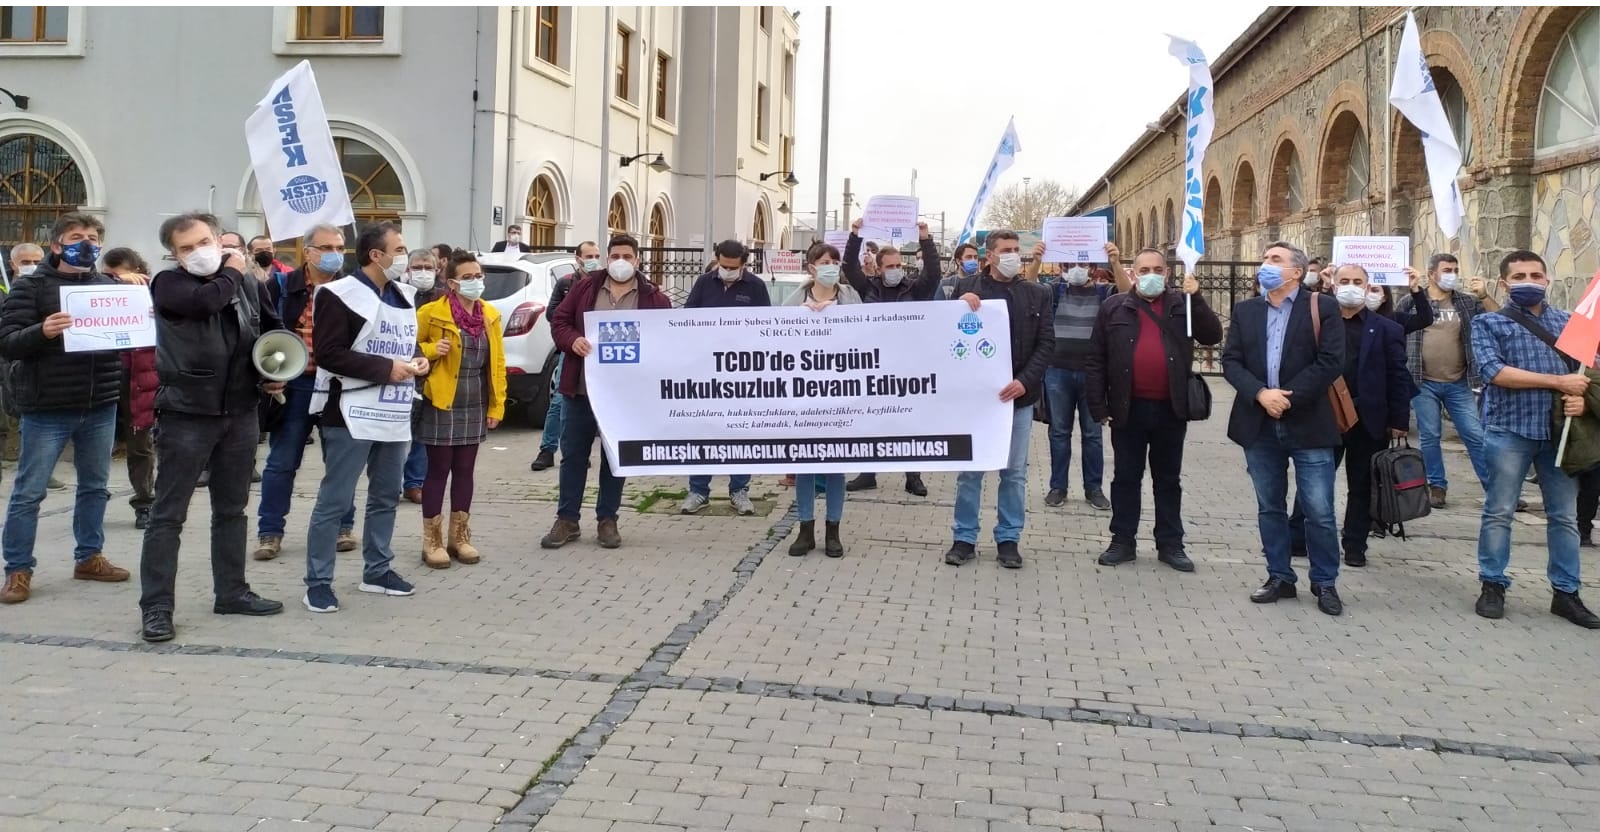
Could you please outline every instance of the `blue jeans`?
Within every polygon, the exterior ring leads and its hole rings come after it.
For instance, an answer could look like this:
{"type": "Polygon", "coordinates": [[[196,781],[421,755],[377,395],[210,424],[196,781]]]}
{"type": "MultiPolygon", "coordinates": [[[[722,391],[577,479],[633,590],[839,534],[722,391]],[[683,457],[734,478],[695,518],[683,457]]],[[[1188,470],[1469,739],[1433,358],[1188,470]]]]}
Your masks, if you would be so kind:
{"type": "MultiPolygon", "coordinates": [[[[698,475],[689,477],[689,493],[698,494],[705,497],[709,497],[712,477],[708,475],[698,475]]],[[[751,475],[729,475],[728,479],[730,495],[738,492],[747,490],[751,479],[751,475]]]]}
{"type": "MultiPolygon", "coordinates": [[[[268,458],[262,475],[261,496],[258,508],[258,535],[264,537],[281,537],[285,534],[286,517],[289,511],[296,476],[302,462],[307,440],[319,418],[308,412],[314,381],[311,376],[302,376],[287,384],[284,391],[285,401],[283,420],[270,435],[268,458]]],[[[352,490],[352,497],[340,525],[340,530],[354,529],[355,508],[352,490]]],[[[322,448],[326,463],[326,436],[322,448]]]]}
{"type": "MultiPolygon", "coordinates": [[[[999,472],[998,504],[994,538],[997,543],[1018,542],[1025,523],[1027,470],[1033,411],[1031,405],[1015,409],[1013,418],[1007,466],[999,472]]],[[[979,515],[985,472],[981,471],[959,472],[952,530],[954,541],[976,544],[979,530],[979,515]]]]}
{"type": "Polygon", "coordinates": [[[1077,417],[1081,434],[1081,465],[1083,486],[1086,493],[1102,490],[1104,461],[1102,426],[1091,416],[1086,387],[1086,372],[1052,367],[1047,369],[1045,380],[1045,392],[1050,415],[1049,440],[1051,465],[1049,483],[1050,490],[1066,490],[1073,430],[1073,415],[1077,417]]]}
{"type": "MultiPolygon", "coordinates": [[[[579,521],[593,446],[600,433],[589,399],[585,395],[566,398],[561,449],[557,517],[575,522],[579,521]]],[[[625,478],[613,476],[607,455],[602,451],[596,507],[597,520],[616,520],[619,514],[625,478]]]]}
{"type": "Polygon", "coordinates": [[[1453,383],[1418,381],[1419,393],[1411,402],[1416,416],[1428,485],[1446,489],[1448,485],[1440,442],[1442,432],[1442,410],[1447,410],[1464,445],[1477,475],[1486,490],[1490,474],[1483,448],[1484,438],[1476,399],[1467,381],[1463,379],[1453,383]]]}
{"type": "Polygon", "coordinates": [[[117,403],[111,403],[88,409],[54,410],[23,413],[20,418],[20,451],[1,544],[3,548],[6,574],[36,568],[34,554],[39,508],[47,492],[49,481],[68,441],[72,441],[77,482],[73,520],[74,558],[79,564],[102,552],[104,544],[104,515],[110,495],[107,485],[116,430],[117,403]]]}
{"type": "Polygon", "coordinates": [[[1481,582],[1510,586],[1510,580],[1505,573],[1511,554],[1511,524],[1517,501],[1530,465],[1537,471],[1547,520],[1548,579],[1554,588],[1563,592],[1578,592],[1580,569],[1579,540],[1576,523],[1577,482],[1555,465],[1556,441],[1528,439],[1502,429],[1491,427],[1485,433],[1484,449],[1489,468],[1484,510],[1480,526],[1478,557],[1481,582]]]}
{"type": "Polygon", "coordinates": [[[413,441],[410,446],[404,467],[403,484],[404,489],[422,488],[428,469],[428,461],[426,447],[421,442],[413,441]]]}
{"type": "Polygon", "coordinates": [[[325,472],[311,517],[307,541],[307,568],[305,582],[308,587],[330,585],[334,574],[337,532],[344,527],[342,518],[348,506],[352,505],[357,484],[364,469],[368,480],[362,543],[365,581],[379,579],[389,571],[394,557],[391,544],[409,442],[376,442],[354,439],[345,427],[331,427],[322,430],[325,472]]]}
{"type": "Polygon", "coordinates": [[[1293,584],[1298,579],[1291,565],[1290,523],[1287,508],[1288,466],[1293,461],[1297,503],[1304,513],[1307,545],[1311,568],[1309,577],[1313,584],[1333,584],[1337,580],[1340,563],[1339,534],[1334,512],[1335,455],[1333,448],[1290,449],[1282,437],[1282,425],[1274,421],[1264,425],[1257,440],[1245,450],[1247,469],[1253,483],[1258,505],[1258,525],[1269,576],[1293,584]]]}
{"type": "Polygon", "coordinates": [[[825,482],[826,494],[826,522],[836,523],[841,521],[846,495],[846,479],[844,474],[815,475],[811,474],[797,474],[795,478],[795,486],[797,518],[800,522],[814,522],[815,503],[817,494],[817,481],[825,482]]]}
{"type": "MultiPolygon", "coordinates": [[[[554,452],[558,447],[563,428],[565,399],[557,390],[552,389],[549,405],[546,412],[540,448],[540,452],[549,451],[554,452]]],[[[564,354],[560,354],[551,382],[553,388],[558,384],[564,362],[564,354]]]]}

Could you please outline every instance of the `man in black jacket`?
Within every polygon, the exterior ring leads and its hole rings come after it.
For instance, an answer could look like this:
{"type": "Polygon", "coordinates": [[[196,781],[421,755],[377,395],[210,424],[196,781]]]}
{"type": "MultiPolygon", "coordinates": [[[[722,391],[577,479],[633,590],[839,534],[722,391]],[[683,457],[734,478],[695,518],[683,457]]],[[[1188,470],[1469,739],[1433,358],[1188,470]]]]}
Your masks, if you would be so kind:
{"type": "Polygon", "coordinates": [[[78,213],[63,214],[52,229],[50,257],[31,275],[16,279],[0,313],[0,359],[12,360],[11,379],[20,417],[20,453],[3,534],[6,581],[0,592],[0,603],[20,603],[30,596],[38,513],[54,468],[69,440],[73,444],[77,486],[73,520],[75,579],[106,582],[126,581],[130,574],[103,556],[105,511],[110,496],[107,488],[123,369],[120,356],[116,350],[65,351],[63,335],[72,325],[73,317],[61,309],[61,288],[119,284],[116,279],[95,271],[105,227],[95,216],[78,213]]]}
{"type": "Polygon", "coordinates": [[[157,440],[159,464],[152,515],[145,536],[141,561],[143,639],[159,643],[174,638],[173,618],[180,537],[201,469],[208,464],[213,473],[209,486],[212,507],[211,554],[216,614],[269,615],[281,612],[283,604],[256,596],[245,579],[248,522],[245,514],[259,430],[258,404],[261,393],[281,393],[283,383],[263,383],[252,362],[253,345],[261,333],[283,327],[269,301],[265,286],[246,274],[242,255],[221,249],[216,218],[205,213],[184,213],[163,222],[158,236],[180,266],[160,273],[150,284],[157,330],[157,365],[160,382],[156,403],[160,424],[157,440]]]}
{"type": "Polygon", "coordinates": [[[1184,550],[1181,479],[1184,445],[1190,413],[1188,391],[1195,344],[1216,345],[1223,340],[1223,326],[1204,300],[1197,278],[1185,277],[1181,290],[1169,289],[1166,258],[1158,249],[1145,248],[1135,257],[1136,283],[1132,292],[1113,295],[1099,308],[1086,361],[1088,404],[1094,420],[1110,426],[1115,466],[1111,491],[1111,544],[1097,561],[1108,566],[1134,561],[1145,465],[1148,457],[1155,508],[1155,541],[1159,561],[1183,573],[1196,569],[1184,550]]]}
{"type": "MultiPolygon", "coordinates": [[[[976,311],[983,300],[1004,300],[1009,318],[1013,380],[1000,391],[1000,400],[1014,403],[1008,464],[1000,473],[996,526],[994,532],[1000,566],[1017,570],[1024,563],[1017,544],[1025,524],[1027,467],[1034,406],[1040,400],[1044,377],[1054,352],[1050,289],[1033,282],[1018,279],[1022,272],[1020,242],[1015,231],[991,231],[987,238],[988,270],[974,277],[961,280],[955,295],[976,311]]],[[[971,471],[958,474],[953,527],[954,542],[945,556],[945,563],[958,566],[975,559],[984,471],[971,471]]]]}
{"type": "Polygon", "coordinates": [[[1287,468],[1293,461],[1297,498],[1305,513],[1312,591],[1322,612],[1341,615],[1343,607],[1335,588],[1339,570],[1339,541],[1334,515],[1334,451],[1341,439],[1327,392],[1344,368],[1345,334],[1337,303],[1331,296],[1303,290],[1301,281],[1307,267],[1306,253],[1287,241],[1269,244],[1257,280],[1265,294],[1235,304],[1222,361],[1225,379],[1237,390],[1226,435],[1243,448],[1258,502],[1258,525],[1267,562],[1268,579],[1250,598],[1258,604],[1296,597],[1296,576],[1291,564],[1287,496],[1287,468]]]}
{"type": "MultiPolygon", "coordinates": [[[[918,222],[920,252],[923,262],[922,269],[913,280],[907,281],[901,252],[894,246],[876,247],[869,243],[868,263],[874,269],[864,272],[861,257],[862,240],[859,233],[863,223],[858,217],[852,224],[842,264],[843,274],[865,303],[898,302],[930,300],[939,294],[942,271],[941,257],[925,222],[918,222]]],[[[847,491],[874,490],[877,486],[875,473],[861,473],[846,485],[847,491]]],[[[928,491],[919,473],[907,472],[905,482],[905,492],[924,498],[928,491]]]]}

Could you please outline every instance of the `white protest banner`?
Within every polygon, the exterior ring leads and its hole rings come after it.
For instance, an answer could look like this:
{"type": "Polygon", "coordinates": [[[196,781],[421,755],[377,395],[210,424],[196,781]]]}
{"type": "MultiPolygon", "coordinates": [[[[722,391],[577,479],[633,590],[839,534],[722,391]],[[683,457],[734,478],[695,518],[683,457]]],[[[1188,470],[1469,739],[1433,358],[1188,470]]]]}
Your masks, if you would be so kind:
{"type": "Polygon", "coordinates": [[[1042,262],[1059,263],[1107,263],[1104,248],[1108,241],[1108,225],[1102,217],[1048,217],[1043,222],[1042,237],[1046,247],[1042,262]]]}
{"type": "Polygon", "coordinates": [[[915,196],[870,196],[862,216],[862,227],[859,233],[863,239],[887,240],[898,246],[902,241],[918,239],[918,200],[915,196]]]}
{"type": "Polygon", "coordinates": [[[769,249],[764,251],[763,260],[767,274],[796,274],[804,272],[803,263],[803,256],[798,252],[776,249],[769,249]]]}
{"type": "Polygon", "coordinates": [[[156,340],[155,324],[152,313],[152,299],[148,288],[144,285],[122,284],[98,284],[85,286],[62,286],[60,290],[60,309],[73,317],[72,325],[63,332],[63,349],[68,352],[115,350],[155,346],[156,340]]]}
{"type": "Polygon", "coordinates": [[[842,254],[848,244],[849,231],[844,229],[825,231],[823,239],[825,243],[834,247],[842,254]]]}
{"type": "Polygon", "coordinates": [[[1409,280],[1404,271],[1410,264],[1410,241],[1408,237],[1390,236],[1336,236],[1333,240],[1332,263],[1339,266],[1358,265],[1367,270],[1370,285],[1385,286],[1409,286],[1409,280]]]}
{"type": "Polygon", "coordinates": [[[354,220],[343,173],[310,64],[304,60],[275,81],[245,123],[246,136],[266,223],[274,240],[283,240],[302,236],[317,224],[350,225],[354,220]]]}
{"type": "Polygon", "coordinates": [[[633,310],[585,313],[586,336],[595,350],[583,363],[588,392],[613,471],[619,475],[757,474],[998,470],[1007,463],[1014,406],[998,397],[1012,378],[1008,316],[1003,301],[985,301],[976,313],[963,301],[835,305],[815,313],[806,308],[633,310]]]}

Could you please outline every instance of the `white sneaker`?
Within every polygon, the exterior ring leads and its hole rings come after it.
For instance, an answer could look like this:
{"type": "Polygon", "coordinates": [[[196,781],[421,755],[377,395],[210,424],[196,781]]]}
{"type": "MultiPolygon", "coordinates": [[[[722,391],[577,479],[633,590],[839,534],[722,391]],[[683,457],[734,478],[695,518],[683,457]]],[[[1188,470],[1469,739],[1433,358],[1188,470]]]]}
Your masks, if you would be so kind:
{"type": "Polygon", "coordinates": [[[680,509],[680,513],[686,515],[696,514],[704,509],[710,502],[708,497],[695,493],[690,493],[683,503],[680,509]]]}
{"type": "Polygon", "coordinates": [[[755,507],[749,497],[747,491],[739,491],[730,494],[730,501],[738,514],[742,516],[750,516],[756,513],[755,507]]]}

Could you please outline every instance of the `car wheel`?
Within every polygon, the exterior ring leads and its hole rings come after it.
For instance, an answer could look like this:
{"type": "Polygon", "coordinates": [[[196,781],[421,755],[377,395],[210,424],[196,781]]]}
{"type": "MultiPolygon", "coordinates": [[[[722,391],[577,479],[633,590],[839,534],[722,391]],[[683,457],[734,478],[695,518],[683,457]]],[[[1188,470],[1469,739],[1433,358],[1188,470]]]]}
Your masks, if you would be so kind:
{"type": "Polygon", "coordinates": [[[559,354],[553,350],[540,376],[540,380],[535,386],[536,392],[525,406],[529,423],[535,427],[543,428],[551,401],[554,387],[559,380],[554,377],[559,354]]]}

